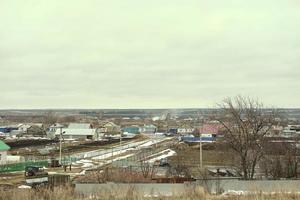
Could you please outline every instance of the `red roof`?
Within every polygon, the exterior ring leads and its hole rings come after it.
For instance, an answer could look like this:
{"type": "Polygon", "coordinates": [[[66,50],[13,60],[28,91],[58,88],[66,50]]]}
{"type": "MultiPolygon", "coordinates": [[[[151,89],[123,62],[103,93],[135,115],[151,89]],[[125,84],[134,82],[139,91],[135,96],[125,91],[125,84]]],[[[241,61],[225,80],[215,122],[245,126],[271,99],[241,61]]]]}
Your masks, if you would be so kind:
{"type": "Polygon", "coordinates": [[[201,127],[199,129],[201,133],[206,134],[218,134],[219,132],[223,127],[223,125],[222,124],[214,123],[212,124],[205,124],[201,127]]]}

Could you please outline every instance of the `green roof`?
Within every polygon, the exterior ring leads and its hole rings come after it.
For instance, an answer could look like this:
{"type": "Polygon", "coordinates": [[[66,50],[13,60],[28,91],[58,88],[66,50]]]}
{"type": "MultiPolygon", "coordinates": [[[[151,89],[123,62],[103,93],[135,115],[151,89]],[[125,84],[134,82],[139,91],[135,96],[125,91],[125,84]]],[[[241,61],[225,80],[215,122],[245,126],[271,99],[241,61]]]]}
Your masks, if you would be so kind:
{"type": "Polygon", "coordinates": [[[10,149],[10,147],[2,141],[0,139],[0,151],[6,151],[10,149]]]}

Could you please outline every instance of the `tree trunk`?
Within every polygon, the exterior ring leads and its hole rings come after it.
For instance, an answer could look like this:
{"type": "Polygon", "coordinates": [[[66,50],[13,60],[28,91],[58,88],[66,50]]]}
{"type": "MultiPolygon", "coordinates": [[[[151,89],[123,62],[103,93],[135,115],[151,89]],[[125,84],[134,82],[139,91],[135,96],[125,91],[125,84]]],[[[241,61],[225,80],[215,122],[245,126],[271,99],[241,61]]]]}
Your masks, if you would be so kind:
{"type": "Polygon", "coordinates": [[[252,165],[251,166],[251,170],[250,179],[253,179],[255,173],[255,169],[257,160],[257,156],[253,161],[252,165]]]}
{"type": "Polygon", "coordinates": [[[242,164],[243,178],[246,180],[248,180],[248,176],[247,165],[246,159],[247,158],[243,157],[240,159],[242,160],[242,164]]]}

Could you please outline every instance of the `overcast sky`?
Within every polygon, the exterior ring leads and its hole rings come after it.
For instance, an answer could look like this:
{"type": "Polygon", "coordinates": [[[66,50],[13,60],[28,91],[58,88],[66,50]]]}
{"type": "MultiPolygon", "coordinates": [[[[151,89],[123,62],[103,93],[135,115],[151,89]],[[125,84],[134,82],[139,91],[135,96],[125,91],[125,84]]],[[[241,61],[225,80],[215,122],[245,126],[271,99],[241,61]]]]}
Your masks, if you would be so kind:
{"type": "Polygon", "coordinates": [[[249,1],[233,0],[84,0],[0,0],[0,85],[1,90],[0,109],[11,108],[173,108],[196,107],[212,107],[226,96],[245,95],[260,99],[267,105],[278,107],[300,107],[300,2],[296,0],[253,0],[249,1]]]}

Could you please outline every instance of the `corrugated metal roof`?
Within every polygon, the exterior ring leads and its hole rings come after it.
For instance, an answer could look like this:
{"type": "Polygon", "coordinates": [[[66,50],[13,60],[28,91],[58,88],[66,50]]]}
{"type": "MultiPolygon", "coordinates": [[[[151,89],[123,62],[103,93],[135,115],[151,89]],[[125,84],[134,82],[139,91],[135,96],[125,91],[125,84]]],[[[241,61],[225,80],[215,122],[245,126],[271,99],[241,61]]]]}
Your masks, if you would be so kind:
{"type": "Polygon", "coordinates": [[[0,151],[6,151],[10,149],[10,147],[2,141],[0,139],[0,151]]]}
{"type": "Polygon", "coordinates": [[[104,124],[103,127],[113,127],[118,126],[114,123],[112,122],[108,122],[104,124]]]}
{"type": "Polygon", "coordinates": [[[144,125],[144,128],[157,128],[155,125],[151,124],[146,124],[148,125],[144,125]]]}

